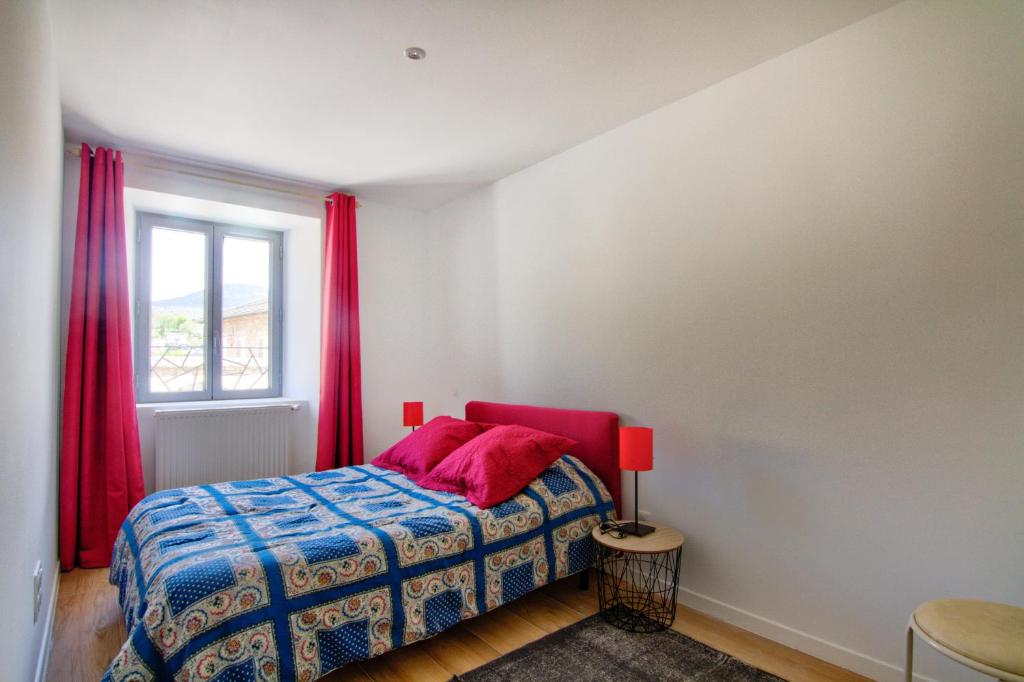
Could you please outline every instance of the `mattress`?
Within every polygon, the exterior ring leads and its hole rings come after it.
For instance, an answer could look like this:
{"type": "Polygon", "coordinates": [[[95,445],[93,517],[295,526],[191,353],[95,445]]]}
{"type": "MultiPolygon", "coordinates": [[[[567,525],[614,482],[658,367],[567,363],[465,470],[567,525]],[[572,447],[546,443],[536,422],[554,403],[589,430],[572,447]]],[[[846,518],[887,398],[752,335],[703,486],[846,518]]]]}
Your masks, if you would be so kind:
{"type": "Polygon", "coordinates": [[[458,495],[422,489],[400,474],[368,465],[286,477],[234,482],[162,491],[140,501],[122,525],[114,550],[109,580],[117,586],[129,637],[107,671],[104,680],[314,680],[334,669],[437,634],[459,622],[495,608],[545,584],[588,568],[593,560],[592,528],[611,514],[614,505],[606,488],[579,460],[565,454],[515,497],[484,511],[458,495]]]}

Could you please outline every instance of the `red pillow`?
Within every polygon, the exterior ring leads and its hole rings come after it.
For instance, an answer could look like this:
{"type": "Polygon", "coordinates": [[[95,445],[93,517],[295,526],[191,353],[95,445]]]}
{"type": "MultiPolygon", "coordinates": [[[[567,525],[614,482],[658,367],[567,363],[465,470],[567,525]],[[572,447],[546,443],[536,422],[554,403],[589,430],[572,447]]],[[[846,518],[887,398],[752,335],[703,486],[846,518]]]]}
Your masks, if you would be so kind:
{"type": "Polygon", "coordinates": [[[423,488],[460,494],[480,508],[488,508],[505,501],[517,494],[550,465],[578,443],[574,440],[519,425],[504,425],[493,427],[455,450],[418,483],[423,488]]]}
{"type": "Polygon", "coordinates": [[[462,445],[479,435],[483,429],[478,424],[445,416],[439,416],[431,420],[376,457],[371,463],[379,467],[402,473],[415,482],[426,475],[440,462],[462,445]]]}

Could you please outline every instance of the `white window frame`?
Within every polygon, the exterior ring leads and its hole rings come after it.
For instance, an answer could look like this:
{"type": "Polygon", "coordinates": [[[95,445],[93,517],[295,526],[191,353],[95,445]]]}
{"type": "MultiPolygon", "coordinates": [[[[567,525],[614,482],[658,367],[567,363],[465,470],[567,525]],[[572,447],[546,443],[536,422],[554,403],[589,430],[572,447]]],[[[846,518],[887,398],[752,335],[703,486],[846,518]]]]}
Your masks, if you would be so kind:
{"type": "Polygon", "coordinates": [[[135,326],[135,380],[136,400],[140,403],[207,401],[281,397],[283,384],[283,232],[273,230],[247,227],[138,211],[136,215],[135,326]],[[205,280],[206,294],[204,319],[208,320],[205,333],[206,383],[203,391],[159,392],[150,391],[150,363],[151,257],[152,231],[154,227],[168,228],[205,234],[207,247],[205,280]],[[270,328],[270,360],[269,385],[268,389],[234,390],[221,388],[223,357],[221,343],[222,321],[222,259],[224,238],[229,236],[266,240],[271,244],[271,266],[268,308],[270,328]]]}

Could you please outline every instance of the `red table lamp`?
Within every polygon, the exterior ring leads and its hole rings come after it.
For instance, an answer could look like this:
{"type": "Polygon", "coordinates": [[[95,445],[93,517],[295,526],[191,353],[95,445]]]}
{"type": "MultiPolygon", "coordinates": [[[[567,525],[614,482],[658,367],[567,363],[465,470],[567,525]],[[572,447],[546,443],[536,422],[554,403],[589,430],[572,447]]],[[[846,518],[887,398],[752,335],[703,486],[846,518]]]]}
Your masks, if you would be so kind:
{"type": "Polygon", "coordinates": [[[624,523],[619,527],[622,532],[637,536],[644,536],[654,531],[653,527],[639,523],[638,504],[638,471],[649,471],[653,469],[653,429],[646,427],[619,427],[620,469],[634,472],[634,521],[624,523]]]}
{"type": "Polygon", "coordinates": [[[423,425],[423,402],[403,402],[403,426],[411,427],[414,432],[415,428],[423,425]]]}

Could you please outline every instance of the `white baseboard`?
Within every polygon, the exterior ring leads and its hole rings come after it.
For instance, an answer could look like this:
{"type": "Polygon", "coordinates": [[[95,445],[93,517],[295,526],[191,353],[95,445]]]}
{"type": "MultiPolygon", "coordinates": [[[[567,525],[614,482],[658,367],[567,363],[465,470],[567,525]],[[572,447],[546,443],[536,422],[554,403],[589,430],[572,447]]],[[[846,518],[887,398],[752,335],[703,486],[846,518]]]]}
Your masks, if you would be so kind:
{"type": "Polygon", "coordinates": [[[47,607],[46,618],[43,635],[37,660],[36,670],[34,678],[35,682],[45,682],[53,641],[53,628],[55,620],[60,571],[59,566],[55,565],[49,602],[47,607]]]}
{"type": "MultiPolygon", "coordinates": [[[[771,640],[880,682],[902,682],[904,675],[903,668],[833,642],[815,636],[691,590],[678,588],[678,601],[691,608],[771,640]]],[[[913,678],[922,682],[938,682],[934,679],[915,673],[913,678]]]]}

